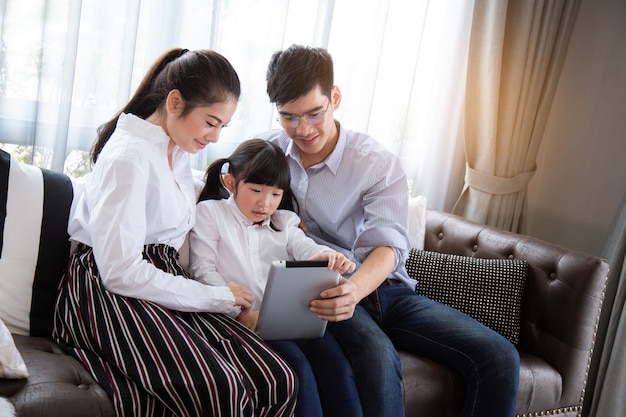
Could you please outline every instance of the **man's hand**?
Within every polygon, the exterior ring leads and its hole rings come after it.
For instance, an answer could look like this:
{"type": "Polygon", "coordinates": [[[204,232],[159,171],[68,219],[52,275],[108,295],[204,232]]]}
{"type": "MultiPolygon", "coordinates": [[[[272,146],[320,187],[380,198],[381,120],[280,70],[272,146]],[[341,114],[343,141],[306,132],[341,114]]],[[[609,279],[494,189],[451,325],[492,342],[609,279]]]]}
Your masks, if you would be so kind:
{"type": "Polygon", "coordinates": [[[355,308],[360,299],[357,295],[357,286],[349,280],[341,277],[338,286],[322,291],[320,295],[321,299],[312,300],[310,304],[310,308],[312,312],[316,313],[318,318],[335,322],[349,319],[353,316],[355,308]]]}
{"type": "Polygon", "coordinates": [[[353,316],[356,305],[365,297],[375,290],[393,270],[395,263],[395,253],[390,247],[377,247],[372,251],[349,279],[341,278],[338,286],[322,291],[320,295],[320,299],[312,300],[310,304],[310,309],[317,314],[318,318],[336,322],[349,319],[353,316]]]}

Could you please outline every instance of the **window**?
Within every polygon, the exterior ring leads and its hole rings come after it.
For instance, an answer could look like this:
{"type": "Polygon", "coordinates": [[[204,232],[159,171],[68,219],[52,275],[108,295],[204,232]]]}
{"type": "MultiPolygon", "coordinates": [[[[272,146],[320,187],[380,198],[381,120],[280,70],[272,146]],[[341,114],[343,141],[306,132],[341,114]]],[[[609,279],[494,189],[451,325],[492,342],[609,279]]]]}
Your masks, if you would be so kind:
{"type": "MultiPolygon", "coordinates": [[[[1,4],[0,49],[0,145],[31,163],[78,176],[89,170],[88,152],[94,140],[97,127],[111,117],[127,100],[154,59],[167,48],[177,46],[193,49],[210,48],[224,54],[237,70],[242,81],[242,96],[235,117],[218,141],[194,157],[195,168],[202,169],[214,158],[228,154],[241,141],[269,128],[278,127],[275,112],[265,93],[265,69],[271,53],[295,43],[327,47],[335,62],[335,83],[341,87],[344,98],[336,117],[347,127],[369,133],[402,157],[410,179],[418,176],[420,185],[437,159],[437,171],[450,164],[458,149],[465,67],[472,2],[464,0],[380,0],[376,1],[348,0],[289,1],[285,0],[112,0],[105,2],[90,0],[6,0],[1,4]]],[[[435,191],[441,185],[423,185],[435,191]]]]}

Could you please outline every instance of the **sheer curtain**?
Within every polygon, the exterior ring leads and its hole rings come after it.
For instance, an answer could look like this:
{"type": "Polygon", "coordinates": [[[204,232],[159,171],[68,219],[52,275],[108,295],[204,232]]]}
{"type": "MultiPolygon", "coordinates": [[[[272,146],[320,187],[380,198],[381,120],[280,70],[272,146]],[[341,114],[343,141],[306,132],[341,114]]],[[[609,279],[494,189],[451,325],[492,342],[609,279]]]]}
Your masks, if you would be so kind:
{"type": "Polygon", "coordinates": [[[0,146],[28,162],[77,176],[89,170],[86,155],[95,137],[95,129],[113,114],[128,98],[153,60],[165,49],[176,46],[192,49],[209,48],[219,51],[233,63],[242,80],[243,94],[234,119],[222,135],[218,144],[210,146],[194,158],[195,167],[202,170],[210,160],[228,153],[241,141],[269,128],[276,127],[275,112],[265,93],[265,68],[273,52],[295,43],[326,47],[335,59],[336,81],[345,96],[336,117],[347,127],[370,133],[401,157],[410,179],[412,193],[426,195],[430,206],[441,210],[451,206],[461,190],[464,164],[461,133],[467,52],[473,1],[461,0],[380,0],[364,2],[360,0],[315,0],[299,1],[277,0],[82,0],[0,0],[0,146]]]}

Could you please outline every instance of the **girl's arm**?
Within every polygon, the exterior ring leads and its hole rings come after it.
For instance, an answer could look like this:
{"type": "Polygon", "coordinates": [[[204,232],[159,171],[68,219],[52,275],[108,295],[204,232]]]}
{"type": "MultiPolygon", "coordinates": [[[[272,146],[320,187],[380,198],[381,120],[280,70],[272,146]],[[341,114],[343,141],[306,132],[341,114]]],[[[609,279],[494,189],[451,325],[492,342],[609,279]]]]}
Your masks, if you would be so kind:
{"type": "Polygon", "coordinates": [[[355,269],[356,264],[343,254],[323,245],[318,245],[314,240],[307,236],[300,226],[301,220],[294,212],[284,210],[280,210],[276,212],[278,226],[288,234],[287,247],[288,254],[296,260],[302,260],[306,259],[315,260],[328,260],[328,267],[341,273],[352,273],[355,269]]]}

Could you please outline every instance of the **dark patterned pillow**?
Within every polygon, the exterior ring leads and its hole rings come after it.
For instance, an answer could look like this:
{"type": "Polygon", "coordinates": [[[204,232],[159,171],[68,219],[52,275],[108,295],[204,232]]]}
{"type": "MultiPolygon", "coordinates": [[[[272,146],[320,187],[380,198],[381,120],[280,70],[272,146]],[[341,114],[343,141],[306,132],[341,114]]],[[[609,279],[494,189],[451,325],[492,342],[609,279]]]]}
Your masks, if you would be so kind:
{"type": "Polygon", "coordinates": [[[514,344],[518,344],[520,328],[522,299],[528,268],[527,262],[523,260],[495,259],[483,259],[412,249],[406,263],[407,273],[418,281],[416,292],[461,311],[502,335],[514,344]]]}

